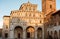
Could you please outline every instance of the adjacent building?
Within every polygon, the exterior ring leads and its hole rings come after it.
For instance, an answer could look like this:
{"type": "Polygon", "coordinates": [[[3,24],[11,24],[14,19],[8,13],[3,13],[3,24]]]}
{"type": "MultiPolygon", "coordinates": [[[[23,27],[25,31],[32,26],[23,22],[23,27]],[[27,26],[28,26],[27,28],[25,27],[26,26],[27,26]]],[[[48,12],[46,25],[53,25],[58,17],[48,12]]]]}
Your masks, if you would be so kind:
{"type": "Polygon", "coordinates": [[[59,10],[55,12],[53,12],[53,15],[52,13],[49,19],[51,20],[48,20],[47,24],[46,22],[47,30],[48,35],[51,35],[53,39],[60,39],[60,10],[59,10]]]}

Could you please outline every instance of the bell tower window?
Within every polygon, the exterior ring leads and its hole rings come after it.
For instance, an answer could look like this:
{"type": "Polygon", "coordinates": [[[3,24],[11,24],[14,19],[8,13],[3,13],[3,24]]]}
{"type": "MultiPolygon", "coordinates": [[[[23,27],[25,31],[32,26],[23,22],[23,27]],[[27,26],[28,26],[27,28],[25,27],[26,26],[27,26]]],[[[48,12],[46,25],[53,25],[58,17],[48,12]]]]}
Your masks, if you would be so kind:
{"type": "Polygon", "coordinates": [[[52,9],[52,5],[50,5],[51,10],[52,9]]]}

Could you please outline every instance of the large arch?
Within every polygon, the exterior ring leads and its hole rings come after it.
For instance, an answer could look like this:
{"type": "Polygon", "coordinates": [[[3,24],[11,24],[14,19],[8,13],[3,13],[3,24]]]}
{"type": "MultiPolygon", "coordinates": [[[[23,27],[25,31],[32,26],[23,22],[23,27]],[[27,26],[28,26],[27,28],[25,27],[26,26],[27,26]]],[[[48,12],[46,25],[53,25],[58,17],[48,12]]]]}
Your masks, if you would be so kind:
{"type": "Polygon", "coordinates": [[[18,39],[22,39],[23,37],[23,28],[20,26],[16,26],[14,29],[14,38],[18,39]]]}
{"type": "Polygon", "coordinates": [[[37,37],[38,39],[42,39],[42,28],[39,27],[37,30],[37,37]]]}
{"type": "Polygon", "coordinates": [[[56,29],[54,32],[54,39],[58,39],[58,35],[56,29]]]}
{"type": "Polygon", "coordinates": [[[34,27],[30,26],[29,25],[26,29],[26,38],[30,38],[33,39],[35,36],[35,31],[34,27]]]}

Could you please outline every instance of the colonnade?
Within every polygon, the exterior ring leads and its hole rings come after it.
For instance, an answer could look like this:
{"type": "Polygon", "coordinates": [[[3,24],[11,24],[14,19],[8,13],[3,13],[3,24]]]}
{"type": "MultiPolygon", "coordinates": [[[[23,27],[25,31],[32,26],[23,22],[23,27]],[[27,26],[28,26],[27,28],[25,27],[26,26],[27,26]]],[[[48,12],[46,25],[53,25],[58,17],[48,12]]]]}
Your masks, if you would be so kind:
{"type": "Polygon", "coordinates": [[[28,39],[28,38],[31,38],[31,39],[44,39],[44,33],[43,32],[44,31],[43,28],[40,27],[33,27],[33,26],[29,26],[25,28],[26,27],[16,26],[15,29],[14,28],[10,29],[10,32],[9,32],[9,38],[11,38],[11,39],[14,38],[15,39],[16,38],[17,39],[18,37],[23,39],[28,39]],[[19,32],[16,30],[16,32],[15,32],[15,29],[18,29],[20,27],[21,30],[23,31],[19,31],[23,33],[20,33],[20,35],[16,35],[17,37],[15,37],[15,33],[18,34],[19,32]],[[18,32],[18,33],[17,33],[18,32]],[[32,34],[33,33],[33,34],[32,34]],[[20,36],[20,37],[19,37],[20,36]]]}

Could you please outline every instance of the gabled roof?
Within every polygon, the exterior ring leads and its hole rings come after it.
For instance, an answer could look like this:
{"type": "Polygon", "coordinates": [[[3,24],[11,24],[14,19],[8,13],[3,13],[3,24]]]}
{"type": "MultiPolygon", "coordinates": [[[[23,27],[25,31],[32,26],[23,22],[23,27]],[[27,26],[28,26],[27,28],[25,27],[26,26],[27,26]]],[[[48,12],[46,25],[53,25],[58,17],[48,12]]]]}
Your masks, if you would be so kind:
{"type": "Polygon", "coordinates": [[[58,11],[52,13],[52,15],[60,14],[60,10],[56,10],[58,11]]]}

